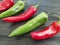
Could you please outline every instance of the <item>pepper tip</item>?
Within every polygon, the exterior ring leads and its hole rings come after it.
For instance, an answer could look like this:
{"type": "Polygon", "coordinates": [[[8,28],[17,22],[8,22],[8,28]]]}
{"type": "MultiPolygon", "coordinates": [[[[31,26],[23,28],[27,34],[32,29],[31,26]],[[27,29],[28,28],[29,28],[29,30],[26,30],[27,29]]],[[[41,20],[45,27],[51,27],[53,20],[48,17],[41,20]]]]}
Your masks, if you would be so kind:
{"type": "Polygon", "coordinates": [[[8,37],[12,37],[11,33],[9,36],[8,34],[8,37]]]}
{"type": "Polygon", "coordinates": [[[5,18],[1,19],[4,21],[7,19],[5,18]]]}

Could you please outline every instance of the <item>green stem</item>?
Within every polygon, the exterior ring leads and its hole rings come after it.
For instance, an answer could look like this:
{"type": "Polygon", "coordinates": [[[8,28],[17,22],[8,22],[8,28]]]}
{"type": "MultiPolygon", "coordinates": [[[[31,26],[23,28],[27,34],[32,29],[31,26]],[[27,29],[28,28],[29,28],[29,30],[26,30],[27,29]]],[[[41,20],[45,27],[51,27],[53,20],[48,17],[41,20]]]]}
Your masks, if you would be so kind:
{"type": "Polygon", "coordinates": [[[33,7],[38,8],[39,4],[38,4],[33,7]]]}
{"type": "Polygon", "coordinates": [[[57,21],[60,25],[60,16],[56,15],[54,16],[58,17],[59,20],[57,21]]]}
{"type": "Polygon", "coordinates": [[[33,7],[38,8],[40,4],[40,1],[38,4],[33,7]]]}
{"type": "Polygon", "coordinates": [[[60,20],[58,22],[60,25],[60,20]]]}

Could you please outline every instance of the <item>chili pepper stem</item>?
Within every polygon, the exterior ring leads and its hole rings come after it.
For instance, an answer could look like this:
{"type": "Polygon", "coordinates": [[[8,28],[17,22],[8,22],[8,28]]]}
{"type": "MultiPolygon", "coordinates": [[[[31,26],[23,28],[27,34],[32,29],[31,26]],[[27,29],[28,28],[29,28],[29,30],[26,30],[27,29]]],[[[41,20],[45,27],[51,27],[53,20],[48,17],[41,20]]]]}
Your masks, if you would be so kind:
{"type": "Polygon", "coordinates": [[[60,16],[59,16],[55,14],[56,17],[58,17],[58,21],[57,21],[60,25],[60,16]]]}
{"type": "Polygon", "coordinates": [[[33,7],[38,8],[39,4],[40,6],[40,1],[38,4],[33,7]]]}
{"type": "Polygon", "coordinates": [[[38,8],[39,5],[38,4],[33,7],[38,8]]]}
{"type": "Polygon", "coordinates": [[[60,25],[60,20],[58,22],[60,25]]]}

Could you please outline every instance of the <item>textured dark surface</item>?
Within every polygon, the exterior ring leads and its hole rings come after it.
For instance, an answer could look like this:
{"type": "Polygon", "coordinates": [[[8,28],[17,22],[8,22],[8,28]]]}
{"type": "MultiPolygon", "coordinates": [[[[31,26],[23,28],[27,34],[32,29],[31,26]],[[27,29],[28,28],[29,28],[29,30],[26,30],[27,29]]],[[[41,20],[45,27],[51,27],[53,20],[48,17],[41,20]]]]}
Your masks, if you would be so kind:
{"type": "MultiPolygon", "coordinates": [[[[37,41],[33,40],[29,37],[29,34],[30,32],[26,34],[19,37],[9,38],[8,39],[8,34],[9,36],[10,32],[12,32],[12,30],[16,29],[18,27],[23,24],[27,22],[27,21],[15,23],[9,23],[5,22],[0,19],[0,45],[60,45],[60,33],[54,37],[53,38],[41,41],[37,41]]],[[[52,12],[57,14],[60,15],[60,0],[27,0],[26,4],[25,2],[26,5],[25,10],[21,12],[21,13],[25,11],[30,5],[34,5],[39,3],[37,2],[40,2],[39,10],[33,17],[35,16],[40,12],[44,11],[48,13],[49,11],[53,11],[52,12]]],[[[33,31],[36,31],[42,29],[47,26],[51,24],[53,21],[57,21],[57,18],[52,15],[54,14],[50,14],[49,17],[49,21],[40,27],[37,28],[33,31]]],[[[17,2],[17,0],[14,1],[17,2]]]]}

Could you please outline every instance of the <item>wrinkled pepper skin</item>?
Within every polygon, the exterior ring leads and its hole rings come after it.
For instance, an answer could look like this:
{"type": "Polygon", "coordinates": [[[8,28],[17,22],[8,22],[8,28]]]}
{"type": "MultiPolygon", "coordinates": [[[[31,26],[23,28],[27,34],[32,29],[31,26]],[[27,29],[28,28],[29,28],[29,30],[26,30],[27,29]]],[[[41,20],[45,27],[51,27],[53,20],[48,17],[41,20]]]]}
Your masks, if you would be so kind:
{"type": "Polygon", "coordinates": [[[51,25],[39,31],[35,32],[31,32],[30,36],[31,36],[32,39],[37,40],[42,40],[54,37],[56,35],[60,32],[60,26],[57,22],[53,22],[51,25]]]}
{"type": "Polygon", "coordinates": [[[0,18],[3,18],[16,14],[22,10],[23,10],[25,6],[24,1],[18,1],[16,4],[6,11],[1,13],[0,16],[0,18]]]}
{"type": "Polygon", "coordinates": [[[9,36],[10,37],[18,36],[28,32],[31,31],[41,25],[45,23],[48,19],[48,17],[46,13],[44,12],[41,13],[37,16],[31,20],[29,21],[25,24],[19,27],[12,32],[9,36]]]}
{"type": "Polygon", "coordinates": [[[0,2],[0,12],[4,11],[8,9],[14,5],[14,0],[4,0],[0,2]]]}
{"type": "Polygon", "coordinates": [[[11,23],[15,22],[18,22],[27,20],[31,18],[37,11],[37,7],[35,6],[30,6],[23,14],[16,16],[6,17],[8,18],[4,18],[1,20],[8,22],[13,22],[11,23]]]}

